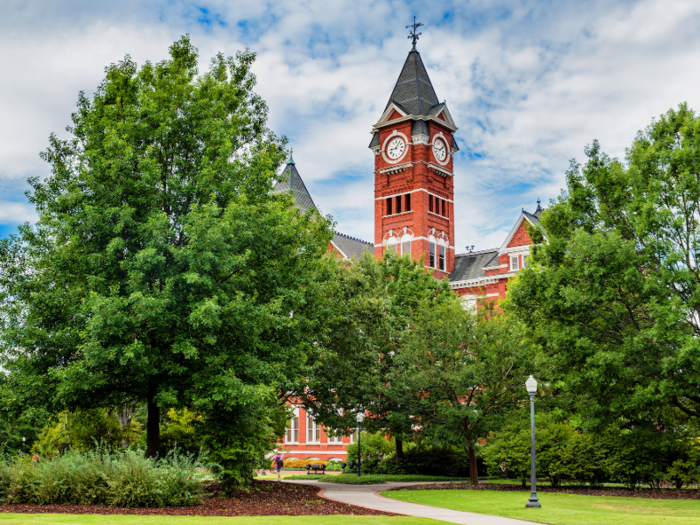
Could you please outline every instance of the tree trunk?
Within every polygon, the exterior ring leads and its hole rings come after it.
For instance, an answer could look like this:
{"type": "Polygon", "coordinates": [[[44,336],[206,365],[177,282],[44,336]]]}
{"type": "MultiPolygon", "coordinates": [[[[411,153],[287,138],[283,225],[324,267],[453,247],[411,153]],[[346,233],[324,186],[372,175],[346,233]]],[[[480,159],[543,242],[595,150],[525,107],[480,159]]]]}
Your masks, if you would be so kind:
{"type": "Polygon", "coordinates": [[[477,460],[474,448],[469,448],[468,451],[469,461],[469,465],[470,483],[473,485],[477,485],[478,483],[477,460]]]}
{"type": "Polygon", "coordinates": [[[116,415],[122,431],[122,445],[124,449],[128,448],[128,440],[126,434],[129,428],[132,421],[133,415],[135,411],[136,406],[137,405],[133,404],[129,406],[123,405],[116,408],[116,415]]]}
{"type": "Polygon", "coordinates": [[[160,415],[160,410],[153,400],[154,399],[149,399],[147,405],[147,429],[146,427],[147,436],[146,440],[147,444],[145,454],[146,458],[157,457],[159,453],[160,441],[160,429],[159,425],[160,415]]]}
{"type": "Polygon", "coordinates": [[[395,437],[396,456],[397,460],[402,461],[403,461],[404,458],[403,443],[401,439],[397,437],[396,439],[395,437]]]}

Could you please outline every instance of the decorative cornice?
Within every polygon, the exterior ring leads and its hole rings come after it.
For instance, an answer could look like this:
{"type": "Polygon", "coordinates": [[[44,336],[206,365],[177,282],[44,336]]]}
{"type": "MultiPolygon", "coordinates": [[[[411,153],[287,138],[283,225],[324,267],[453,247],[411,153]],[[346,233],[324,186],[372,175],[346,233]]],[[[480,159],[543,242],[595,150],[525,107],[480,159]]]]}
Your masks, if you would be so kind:
{"type": "Polygon", "coordinates": [[[379,174],[386,174],[388,175],[404,171],[409,167],[410,167],[414,164],[412,162],[408,162],[385,168],[378,170],[379,174]]]}
{"type": "Polygon", "coordinates": [[[379,121],[372,128],[372,132],[378,131],[380,129],[394,124],[412,120],[432,121],[448,129],[453,133],[457,131],[457,127],[433,115],[426,116],[416,115],[408,115],[392,120],[383,122],[379,121]]]}

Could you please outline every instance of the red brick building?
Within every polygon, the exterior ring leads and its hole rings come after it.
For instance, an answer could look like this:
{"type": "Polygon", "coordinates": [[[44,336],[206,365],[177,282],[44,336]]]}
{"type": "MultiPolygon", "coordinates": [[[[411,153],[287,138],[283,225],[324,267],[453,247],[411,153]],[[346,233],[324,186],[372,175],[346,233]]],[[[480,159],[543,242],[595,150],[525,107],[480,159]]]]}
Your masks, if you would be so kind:
{"type": "MultiPolygon", "coordinates": [[[[452,289],[463,298],[465,306],[477,307],[480,300],[497,301],[505,296],[509,277],[526,265],[531,241],[527,231],[527,223],[537,227],[542,210],[538,201],[534,214],[522,210],[509,234],[498,248],[456,254],[454,216],[454,171],[453,156],[459,150],[454,137],[457,127],[444,101],[439,101],[419,53],[414,47],[409,53],[383,113],[372,129],[373,137],[369,146],[375,157],[374,186],[374,244],[336,233],[330,248],[343,258],[352,260],[366,250],[373,250],[378,259],[388,251],[423,261],[426,268],[438,279],[448,278],[452,289]]],[[[286,458],[309,459],[345,459],[345,448],[355,437],[336,438],[327,434],[302,407],[295,407],[295,416],[289,423],[281,448],[288,451],[286,458]]],[[[315,207],[314,203],[291,156],[282,174],[288,175],[275,187],[275,192],[291,190],[298,205],[304,209],[315,207]]]]}

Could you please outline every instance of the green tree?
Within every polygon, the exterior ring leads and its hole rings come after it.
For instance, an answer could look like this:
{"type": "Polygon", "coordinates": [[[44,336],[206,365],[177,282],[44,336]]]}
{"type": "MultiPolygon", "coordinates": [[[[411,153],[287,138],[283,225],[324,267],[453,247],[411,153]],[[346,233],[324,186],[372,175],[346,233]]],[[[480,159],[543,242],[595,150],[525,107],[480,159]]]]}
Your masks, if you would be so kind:
{"type": "Polygon", "coordinates": [[[540,218],[545,231],[532,231],[536,240],[547,241],[534,248],[529,263],[509,287],[509,303],[547,352],[547,375],[555,389],[576,401],[589,426],[604,426],[610,423],[629,429],[641,424],[659,428],[677,419],[677,411],[692,419],[700,416],[700,292],[700,119],[685,104],[665,114],[637,135],[623,162],[604,155],[597,141],[585,150],[589,161],[582,167],[573,160],[567,175],[567,190],[540,218]]]}
{"type": "Polygon", "coordinates": [[[391,381],[397,375],[396,358],[403,345],[403,332],[422,305],[450,301],[453,297],[446,280],[439,281],[426,271],[421,262],[391,254],[379,261],[370,253],[366,253],[356,262],[337,266],[326,297],[326,329],[318,337],[319,356],[315,362],[304,391],[299,393],[308,409],[326,426],[347,433],[358,426],[355,420],[357,409],[364,409],[369,413],[362,426],[366,431],[387,433],[395,438],[397,457],[402,458],[402,438],[412,435],[412,419],[404,400],[406,393],[399,382],[391,381]]]}
{"type": "Polygon", "coordinates": [[[414,424],[418,425],[420,433],[442,443],[461,446],[469,458],[471,483],[478,483],[476,449],[509,411],[521,405],[527,397],[524,384],[534,362],[534,347],[525,338],[520,324],[513,318],[501,315],[489,316],[487,311],[477,314],[464,309],[456,295],[452,300],[420,309],[412,325],[406,332],[406,344],[397,357],[401,365],[394,381],[402,384],[406,393],[403,400],[415,417],[414,424]]]}
{"type": "MultiPolygon", "coordinates": [[[[29,196],[40,216],[35,227],[22,226],[19,236],[0,243],[1,365],[6,372],[3,401],[13,406],[44,405],[54,412],[65,409],[121,406],[140,401],[147,403],[147,456],[159,453],[161,409],[185,406],[207,414],[208,438],[229,440],[261,431],[251,443],[269,450],[286,412],[279,393],[291,391],[305,372],[316,324],[315,303],[324,267],[334,263],[324,260],[332,233],[329,221],[311,212],[302,215],[288,195],[270,193],[284,155],[283,142],[266,128],[267,106],[253,90],[255,79],[251,72],[254,54],[246,51],[229,58],[217,54],[206,74],[197,72],[198,53],[186,36],[170,47],[170,58],[156,64],[146,62],[140,69],[129,57],[106,68],[106,76],[92,99],[81,93],[68,141],[52,136],[44,157],[53,171],[45,181],[32,178],[29,196]],[[256,425],[244,426],[250,413],[256,425]]],[[[249,464],[222,459],[229,481],[245,482],[253,474],[242,472],[249,464]]]]}

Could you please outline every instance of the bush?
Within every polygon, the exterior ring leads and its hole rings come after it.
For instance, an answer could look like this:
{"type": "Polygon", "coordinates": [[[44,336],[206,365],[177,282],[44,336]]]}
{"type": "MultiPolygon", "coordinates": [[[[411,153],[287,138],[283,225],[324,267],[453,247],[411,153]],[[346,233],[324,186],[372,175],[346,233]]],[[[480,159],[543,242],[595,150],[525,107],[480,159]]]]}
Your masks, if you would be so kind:
{"type": "Polygon", "coordinates": [[[0,504],[20,503],[39,504],[100,504],[114,506],[137,507],[184,506],[200,503],[203,493],[202,483],[197,470],[203,467],[202,463],[192,456],[181,455],[174,451],[165,458],[158,461],[145,458],[143,451],[125,450],[113,450],[103,446],[90,451],[71,450],[52,460],[41,461],[34,466],[29,459],[7,458],[0,462],[0,504]]]}
{"type": "Polygon", "coordinates": [[[423,444],[409,444],[404,446],[404,457],[401,461],[393,454],[386,458],[372,470],[372,473],[392,475],[412,475],[457,477],[469,475],[469,465],[467,455],[455,447],[449,446],[430,446],[423,444]]]}
{"type": "MultiPolygon", "coordinates": [[[[362,467],[364,471],[368,473],[373,472],[382,461],[393,453],[395,449],[395,441],[392,437],[391,441],[382,433],[373,433],[362,432],[361,438],[362,452],[362,467]]],[[[358,442],[354,442],[347,447],[347,462],[358,460],[358,442]]]]}

